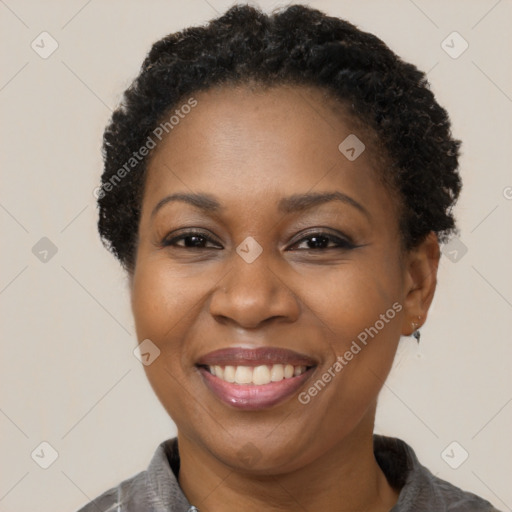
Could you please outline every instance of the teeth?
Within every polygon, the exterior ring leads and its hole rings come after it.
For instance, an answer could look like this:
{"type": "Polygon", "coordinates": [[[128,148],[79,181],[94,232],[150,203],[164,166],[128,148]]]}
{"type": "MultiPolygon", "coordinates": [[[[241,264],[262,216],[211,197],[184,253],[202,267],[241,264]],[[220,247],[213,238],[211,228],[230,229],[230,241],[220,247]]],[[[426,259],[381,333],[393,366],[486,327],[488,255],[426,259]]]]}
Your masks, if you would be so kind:
{"type": "Polygon", "coordinates": [[[254,367],[246,366],[227,366],[223,367],[217,365],[208,367],[211,374],[229,383],[244,384],[263,385],[298,376],[305,372],[307,368],[306,366],[294,366],[290,364],[285,365],[281,364],[275,364],[270,366],[266,365],[262,365],[254,367]]]}
{"type": "MultiPolygon", "coordinates": [[[[227,382],[231,383],[235,382],[235,367],[233,366],[226,366],[224,369],[224,374],[222,378],[224,380],[227,382]]],[[[210,370],[211,372],[211,368],[210,366],[210,370]]]]}
{"type": "Polygon", "coordinates": [[[222,379],[224,375],[224,371],[221,366],[214,366],[215,373],[213,374],[222,379]]]}
{"type": "Polygon", "coordinates": [[[252,383],[256,385],[260,385],[267,384],[271,382],[269,366],[263,365],[254,368],[252,374],[252,383]]]}
{"type": "Polygon", "coordinates": [[[284,368],[282,364],[276,364],[274,365],[273,365],[270,371],[270,375],[271,379],[272,382],[276,382],[281,381],[284,377],[284,368]]]}
{"type": "Polygon", "coordinates": [[[251,368],[250,367],[242,366],[237,366],[235,374],[235,383],[240,384],[248,384],[252,382],[253,372],[251,368]]]}

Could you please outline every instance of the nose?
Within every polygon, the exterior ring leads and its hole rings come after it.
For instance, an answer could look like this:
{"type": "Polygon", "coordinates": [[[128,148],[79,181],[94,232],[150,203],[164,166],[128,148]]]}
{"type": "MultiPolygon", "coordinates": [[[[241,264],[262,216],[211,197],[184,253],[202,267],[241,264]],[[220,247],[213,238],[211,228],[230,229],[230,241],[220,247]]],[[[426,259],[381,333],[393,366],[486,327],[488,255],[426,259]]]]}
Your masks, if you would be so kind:
{"type": "Polygon", "coordinates": [[[254,261],[249,264],[236,254],[234,255],[231,269],[218,285],[211,298],[210,305],[210,313],[218,321],[222,323],[230,322],[246,329],[254,329],[273,321],[294,322],[298,318],[300,311],[299,301],[293,291],[292,283],[287,283],[283,274],[279,275],[276,270],[270,268],[268,259],[264,256],[265,252],[254,261]]]}

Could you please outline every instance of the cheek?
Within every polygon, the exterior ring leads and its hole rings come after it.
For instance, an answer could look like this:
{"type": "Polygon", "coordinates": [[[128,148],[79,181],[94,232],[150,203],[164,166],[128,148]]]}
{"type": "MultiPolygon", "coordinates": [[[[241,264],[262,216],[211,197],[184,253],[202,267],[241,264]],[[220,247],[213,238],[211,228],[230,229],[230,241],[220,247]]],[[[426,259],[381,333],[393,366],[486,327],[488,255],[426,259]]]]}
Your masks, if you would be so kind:
{"type": "Polygon", "coordinates": [[[369,257],[352,260],[343,265],[301,271],[293,286],[295,292],[305,306],[304,311],[308,313],[312,320],[316,319],[319,326],[324,328],[329,341],[338,343],[341,350],[344,344],[356,338],[367,329],[375,327],[385,336],[400,332],[398,327],[400,316],[401,305],[392,305],[400,302],[402,298],[398,265],[388,265],[376,257],[372,262],[369,257]]]}
{"type": "Polygon", "coordinates": [[[202,290],[199,278],[180,275],[179,271],[169,269],[164,260],[154,261],[140,259],[134,275],[131,296],[132,308],[138,340],[150,339],[160,350],[159,356],[150,364],[143,367],[151,387],[163,406],[176,423],[187,425],[187,421],[180,420],[191,414],[195,414],[193,410],[196,405],[189,394],[182,391],[189,369],[182,362],[187,350],[186,340],[191,331],[191,320],[194,316],[195,308],[200,307],[202,290]]]}
{"type": "MultiPolygon", "coordinates": [[[[190,316],[194,303],[197,303],[197,287],[189,281],[185,285],[185,281],[176,274],[165,270],[165,266],[159,263],[147,263],[140,260],[135,272],[131,297],[132,307],[138,342],[148,339],[160,350],[158,357],[150,364],[144,366],[144,371],[155,393],[169,413],[168,405],[174,408],[169,402],[168,396],[179,397],[179,384],[184,378],[184,366],[181,362],[186,345],[184,341],[187,334],[188,324],[187,320],[190,316]]],[[[172,403],[180,400],[173,398],[172,403]]]]}
{"type": "Polygon", "coordinates": [[[150,340],[160,349],[160,355],[152,364],[143,367],[157,395],[160,395],[160,391],[169,393],[169,388],[179,387],[182,380],[190,375],[191,346],[189,340],[203,336],[200,319],[202,310],[212,288],[218,280],[218,276],[198,268],[193,271],[175,266],[171,266],[164,256],[157,259],[140,259],[134,275],[131,297],[132,310],[139,342],[146,339],[150,340]]]}
{"type": "Polygon", "coordinates": [[[169,268],[164,259],[157,261],[139,262],[135,272],[131,298],[132,309],[139,339],[148,337],[158,344],[167,339],[173,339],[177,337],[174,333],[180,331],[180,323],[186,323],[187,316],[192,314],[195,308],[199,306],[204,286],[201,286],[201,279],[189,275],[185,275],[174,269],[169,268]]]}
{"type": "Polygon", "coordinates": [[[398,265],[388,266],[376,259],[374,264],[353,261],[350,265],[330,270],[324,268],[313,281],[309,276],[302,275],[302,295],[307,306],[311,322],[323,331],[324,351],[328,356],[316,379],[324,378],[330,382],[322,392],[326,396],[315,404],[322,408],[321,402],[340,406],[339,413],[345,415],[348,409],[362,412],[377,395],[385,380],[392,364],[401,332],[402,314],[403,309],[398,265]]]}

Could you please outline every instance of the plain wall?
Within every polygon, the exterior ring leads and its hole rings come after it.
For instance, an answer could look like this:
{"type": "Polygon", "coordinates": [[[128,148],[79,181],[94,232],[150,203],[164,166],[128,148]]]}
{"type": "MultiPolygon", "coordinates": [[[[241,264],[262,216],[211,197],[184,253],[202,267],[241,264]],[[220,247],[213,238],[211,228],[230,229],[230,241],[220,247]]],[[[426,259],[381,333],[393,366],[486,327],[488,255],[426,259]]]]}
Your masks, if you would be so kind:
{"type": "MultiPolygon", "coordinates": [[[[0,3],[0,30],[3,35],[0,88],[1,128],[1,165],[0,218],[2,238],[0,293],[2,349],[0,411],[1,452],[0,511],[74,511],[94,497],[146,467],[159,442],[175,435],[175,428],[149,386],[141,365],[132,352],[137,344],[125,276],[116,261],[101,245],[96,229],[97,213],[93,193],[102,172],[100,148],[103,128],[153,41],[171,32],[212,19],[232,4],[224,0],[157,1],[111,0],[32,1],[12,0],[0,3]],[[30,455],[45,440],[58,452],[58,459],[47,469],[42,469],[30,455]],[[44,60],[30,45],[46,30],[60,47],[44,60]],[[47,246],[49,239],[58,251],[44,263],[33,253],[47,246]]],[[[375,431],[402,438],[413,446],[421,462],[436,475],[489,500],[500,510],[512,510],[512,447],[510,436],[512,415],[511,350],[512,315],[511,144],[512,127],[511,2],[446,0],[320,1],[302,2],[347,19],[382,38],[397,53],[427,72],[438,101],[450,111],[454,135],[464,141],[460,165],[465,187],[456,209],[461,230],[460,241],[442,256],[437,294],[418,347],[413,338],[403,338],[391,374],[381,393],[375,431]],[[440,455],[451,442],[457,441],[470,455],[458,469],[452,469],[440,455]],[[455,30],[470,44],[458,59],[446,54],[440,43],[455,30]]],[[[257,4],[267,10],[282,3],[263,0],[257,4]]]]}

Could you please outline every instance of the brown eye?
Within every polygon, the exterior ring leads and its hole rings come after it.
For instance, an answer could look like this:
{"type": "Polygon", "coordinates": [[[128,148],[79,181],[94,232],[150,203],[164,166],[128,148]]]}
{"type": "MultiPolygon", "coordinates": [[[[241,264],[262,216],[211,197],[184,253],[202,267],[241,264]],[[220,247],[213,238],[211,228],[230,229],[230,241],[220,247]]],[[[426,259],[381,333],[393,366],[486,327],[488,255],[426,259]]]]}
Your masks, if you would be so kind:
{"type": "Polygon", "coordinates": [[[194,231],[190,231],[171,238],[167,237],[162,241],[162,247],[167,247],[171,246],[186,249],[203,249],[201,248],[209,249],[213,247],[204,247],[208,243],[218,246],[213,248],[219,249],[217,242],[203,232],[194,231]],[[177,243],[182,241],[184,243],[177,243]]]}
{"type": "Polygon", "coordinates": [[[295,243],[294,247],[305,242],[309,245],[307,247],[299,250],[346,249],[344,250],[352,249],[356,247],[353,243],[343,238],[338,237],[329,233],[319,232],[317,233],[313,233],[295,243]],[[335,245],[328,246],[333,243],[335,245]]]}

